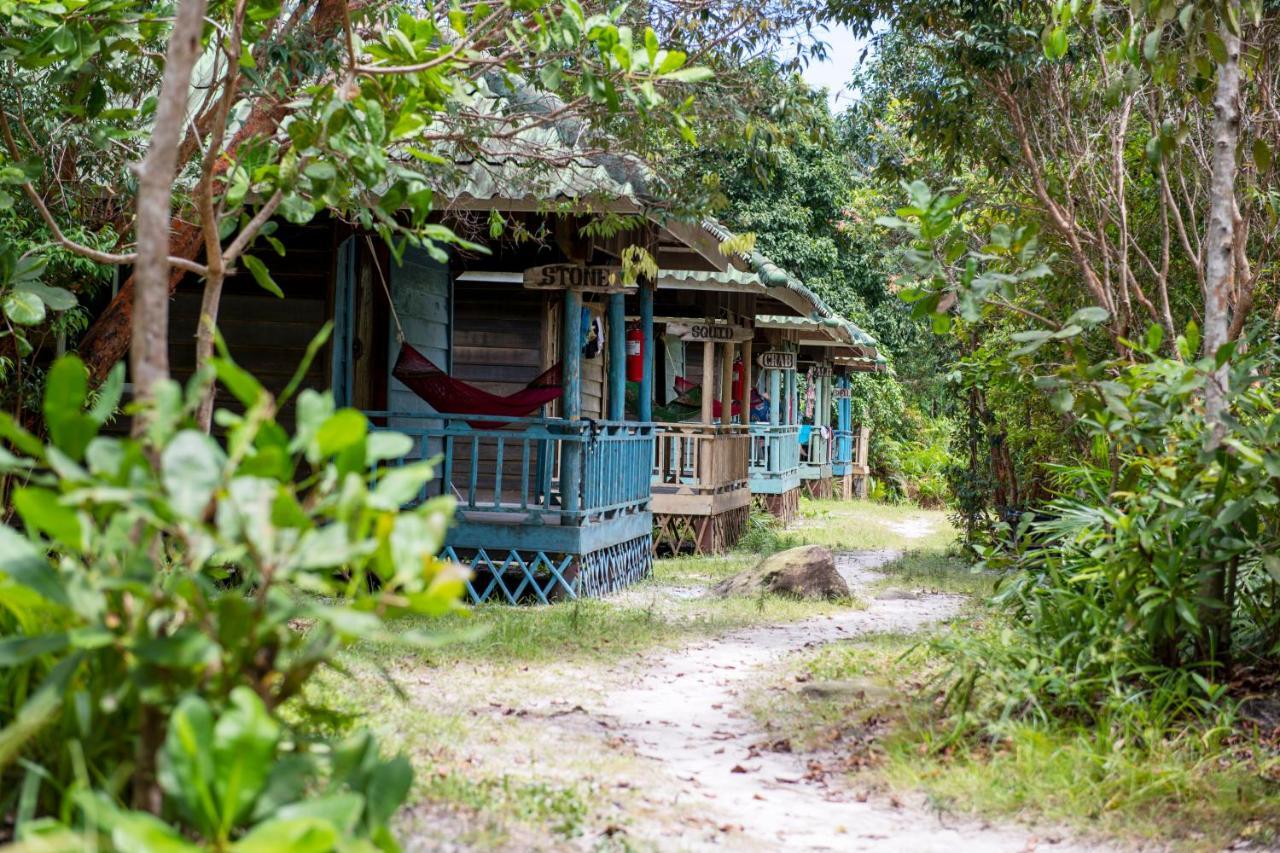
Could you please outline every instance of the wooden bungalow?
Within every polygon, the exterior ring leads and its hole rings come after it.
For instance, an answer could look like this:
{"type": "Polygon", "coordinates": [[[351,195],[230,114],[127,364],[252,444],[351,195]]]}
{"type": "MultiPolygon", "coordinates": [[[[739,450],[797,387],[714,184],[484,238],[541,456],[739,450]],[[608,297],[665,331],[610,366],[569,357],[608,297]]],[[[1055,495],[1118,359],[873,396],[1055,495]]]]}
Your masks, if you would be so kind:
{"type": "Polygon", "coordinates": [[[797,428],[799,493],[814,499],[854,496],[855,462],[865,483],[866,439],[861,428],[852,425],[849,395],[849,373],[856,371],[875,371],[882,366],[874,349],[874,341],[857,327],[839,318],[761,316],[756,318],[756,327],[765,333],[785,337],[796,354],[796,367],[803,379],[803,392],[794,403],[797,428]]]}

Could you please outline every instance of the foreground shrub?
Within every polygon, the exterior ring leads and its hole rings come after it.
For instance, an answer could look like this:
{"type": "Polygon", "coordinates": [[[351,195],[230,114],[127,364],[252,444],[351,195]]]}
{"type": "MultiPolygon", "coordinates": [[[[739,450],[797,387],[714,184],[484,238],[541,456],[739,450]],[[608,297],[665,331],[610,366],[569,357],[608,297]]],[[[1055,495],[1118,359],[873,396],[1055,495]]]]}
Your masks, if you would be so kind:
{"type": "Polygon", "coordinates": [[[1061,713],[1088,716],[1137,703],[1162,709],[1169,718],[1188,712],[1213,714],[1225,698],[1234,663],[1274,670],[1280,650],[1280,559],[1280,384],[1271,352],[1235,358],[1229,348],[1218,356],[1218,364],[1229,364],[1229,428],[1218,438],[1203,413],[1203,389],[1215,366],[1212,360],[1194,361],[1195,340],[1179,340],[1182,359],[1156,357],[1157,335],[1146,358],[1086,387],[1079,424],[1092,439],[1093,457],[1055,470],[1060,497],[1047,506],[1039,521],[1026,517],[1015,535],[1017,546],[1011,554],[996,546],[985,550],[986,564],[1009,572],[994,601],[1012,620],[1007,638],[955,650],[963,661],[956,676],[956,696],[966,702],[974,682],[988,681],[1000,707],[988,711],[1000,718],[1061,713]]]}
{"type": "Polygon", "coordinates": [[[404,510],[432,473],[426,462],[408,462],[375,479],[373,467],[408,454],[412,443],[403,435],[372,430],[360,411],[336,409],[330,396],[306,390],[296,397],[296,432],[290,437],[275,418],[305,374],[305,363],[279,401],[224,354],[212,362],[219,383],[243,405],[242,415],[220,410],[221,443],[192,427],[205,378],[163,385],[140,438],[100,434],[121,395],[122,373],[116,372],[94,404],[87,407],[87,371],[73,355],[50,370],[44,404],[48,445],[0,414],[0,467],[21,479],[12,500],[25,532],[0,525],[0,628],[0,708],[9,722],[0,732],[0,815],[9,816],[18,839],[72,833],[119,849],[185,849],[194,843],[215,848],[326,850],[361,840],[394,849],[387,822],[410,788],[411,774],[404,758],[384,760],[366,732],[330,743],[306,727],[307,713],[280,714],[319,667],[334,666],[338,649],[361,638],[423,646],[439,640],[429,633],[390,631],[386,620],[406,613],[439,614],[455,608],[465,581],[436,558],[452,507],[440,500],[404,510]]]}

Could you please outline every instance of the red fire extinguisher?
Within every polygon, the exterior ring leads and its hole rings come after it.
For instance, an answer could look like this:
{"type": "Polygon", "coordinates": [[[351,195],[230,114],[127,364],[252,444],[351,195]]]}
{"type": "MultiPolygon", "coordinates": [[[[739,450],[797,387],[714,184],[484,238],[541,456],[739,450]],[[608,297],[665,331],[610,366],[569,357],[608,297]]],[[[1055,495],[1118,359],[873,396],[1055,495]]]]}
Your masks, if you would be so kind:
{"type": "Polygon", "coordinates": [[[743,395],[743,388],[744,370],[742,357],[738,355],[735,359],[732,370],[732,398],[735,402],[741,400],[743,395]]]}
{"type": "Polygon", "coordinates": [[[628,381],[635,382],[643,381],[643,333],[640,328],[633,326],[626,331],[626,377],[628,381]]]}

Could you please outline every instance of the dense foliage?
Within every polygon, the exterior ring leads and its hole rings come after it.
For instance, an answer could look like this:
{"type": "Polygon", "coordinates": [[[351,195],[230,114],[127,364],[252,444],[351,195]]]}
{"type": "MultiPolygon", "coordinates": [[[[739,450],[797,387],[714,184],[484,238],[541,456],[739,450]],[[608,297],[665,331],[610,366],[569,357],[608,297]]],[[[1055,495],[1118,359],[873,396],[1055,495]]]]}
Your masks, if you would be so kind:
{"type": "Polygon", "coordinates": [[[386,620],[405,613],[439,614],[454,608],[464,585],[459,570],[435,559],[452,508],[439,500],[402,510],[432,473],[429,462],[410,462],[372,480],[371,467],[406,454],[411,442],[397,433],[371,430],[364,416],[310,390],[297,395],[297,431],[290,437],[274,418],[291,394],[275,399],[223,353],[210,367],[244,408],[243,414],[219,413],[225,445],[193,427],[200,383],[163,385],[146,438],[126,439],[101,431],[121,396],[121,369],[89,405],[84,365],[71,355],[53,365],[44,400],[48,444],[0,414],[0,466],[23,477],[12,499],[27,533],[0,525],[0,627],[0,720],[0,812],[14,815],[19,839],[73,831],[123,849],[187,848],[189,838],[216,848],[268,849],[306,842],[318,850],[360,837],[393,848],[386,823],[409,789],[411,775],[405,759],[382,759],[367,732],[331,743],[311,724],[325,709],[305,707],[284,713],[319,667],[335,666],[338,648],[361,637],[419,645],[439,638],[386,627],[386,620]]]}
{"type": "Polygon", "coordinates": [[[951,492],[973,553],[1009,573],[998,599],[1012,628],[974,643],[945,641],[958,663],[955,698],[982,697],[982,718],[1093,716],[1111,710],[1160,707],[1165,726],[1181,713],[1220,709],[1243,672],[1274,672],[1280,653],[1273,603],[1280,589],[1271,570],[1275,503],[1273,341],[1244,331],[1275,308],[1275,127],[1259,117],[1274,109],[1276,11],[1266,3],[961,3],[921,0],[904,4],[844,3],[846,18],[866,25],[870,13],[890,24],[875,63],[860,79],[866,97],[849,123],[865,131],[861,149],[880,188],[899,185],[894,215],[882,217],[903,297],[955,355],[951,492]]]}

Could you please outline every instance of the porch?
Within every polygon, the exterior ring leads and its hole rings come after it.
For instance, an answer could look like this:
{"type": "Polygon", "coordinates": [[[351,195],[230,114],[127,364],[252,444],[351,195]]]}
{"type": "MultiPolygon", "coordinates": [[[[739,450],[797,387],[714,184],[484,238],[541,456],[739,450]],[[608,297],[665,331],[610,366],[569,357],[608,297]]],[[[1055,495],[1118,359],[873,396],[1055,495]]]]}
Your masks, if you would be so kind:
{"type": "Polygon", "coordinates": [[[736,543],[745,530],[751,499],[748,474],[750,434],[743,425],[711,425],[695,423],[660,423],[656,425],[652,474],[652,510],[654,517],[654,548],[679,553],[688,550],[699,554],[723,552],[736,543]]]}
{"type": "Polygon", "coordinates": [[[751,494],[757,498],[761,507],[787,523],[793,520],[798,510],[799,494],[801,484],[799,426],[794,424],[753,423],[750,428],[749,482],[751,494]]]}
{"type": "Polygon", "coordinates": [[[654,452],[652,425],[627,422],[388,412],[368,412],[374,425],[410,436],[415,446],[408,459],[439,459],[438,476],[422,488],[419,500],[446,494],[457,501],[455,523],[447,535],[444,555],[472,568],[468,591],[473,601],[539,602],[601,594],[641,579],[649,569],[650,491],[647,464],[654,452]]]}

